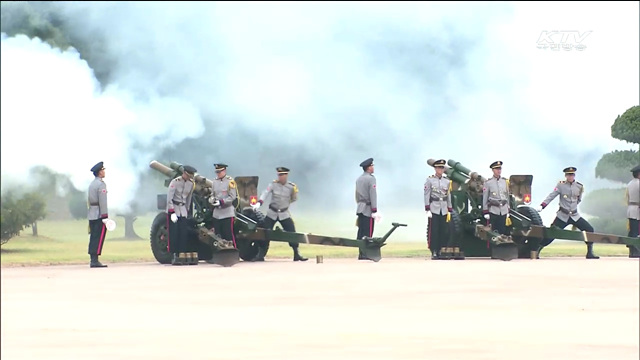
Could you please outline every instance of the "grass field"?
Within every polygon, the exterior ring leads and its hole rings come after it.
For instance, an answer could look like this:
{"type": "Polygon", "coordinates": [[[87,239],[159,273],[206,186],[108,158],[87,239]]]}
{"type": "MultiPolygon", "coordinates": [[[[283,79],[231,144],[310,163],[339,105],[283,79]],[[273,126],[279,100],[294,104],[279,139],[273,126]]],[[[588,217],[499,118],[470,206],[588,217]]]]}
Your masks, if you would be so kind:
{"type": "MultiPolygon", "coordinates": [[[[38,224],[39,237],[32,236],[29,228],[22,235],[12,239],[0,249],[0,261],[3,266],[52,265],[59,264],[80,264],[88,262],[87,250],[88,246],[87,220],[75,221],[43,221],[38,224]]],[[[144,262],[155,261],[149,247],[149,232],[151,223],[155,214],[139,217],[134,225],[135,231],[142,238],[137,240],[124,239],[124,223],[122,218],[115,218],[119,225],[115,231],[107,233],[101,261],[106,263],[125,262],[144,262]]],[[[409,228],[399,228],[387,242],[386,246],[382,248],[382,257],[426,257],[430,255],[424,239],[424,225],[420,224],[418,219],[410,219],[409,228]]],[[[321,216],[317,216],[311,221],[296,221],[297,231],[353,238],[356,231],[355,226],[344,220],[340,223],[332,222],[321,216]]],[[[358,253],[356,248],[310,245],[300,245],[300,252],[310,258],[320,255],[329,258],[356,258],[358,253]]],[[[543,252],[541,256],[584,256],[586,249],[584,243],[556,241],[543,252]]],[[[595,251],[599,256],[628,256],[628,251],[626,247],[619,245],[596,244],[595,251]]],[[[288,258],[292,256],[291,248],[285,243],[271,242],[268,258],[288,258]]],[[[375,235],[380,236],[391,226],[382,222],[376,229],[375,235]]]]}

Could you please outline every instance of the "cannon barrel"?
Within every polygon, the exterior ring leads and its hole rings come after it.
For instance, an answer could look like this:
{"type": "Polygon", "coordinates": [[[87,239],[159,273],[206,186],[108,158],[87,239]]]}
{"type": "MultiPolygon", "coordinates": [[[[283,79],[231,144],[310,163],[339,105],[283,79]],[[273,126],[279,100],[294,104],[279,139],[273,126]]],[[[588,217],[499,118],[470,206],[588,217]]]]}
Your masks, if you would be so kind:
{"type": "MultiPolygon", "coordinates": [[[[466,183],[468,179],[468,176],[452,168],[445,165],[445,173],[449,179],[461,185],[466,183]]],[[[434,159],[427,159],[427,164],[433,167],[433,163],[434,164],[436,160],[434,159]]]]}
{"type": "MultiPolygon", "coordinates": [[[[150,164],[151,168],[161,173],[170,178],[173,178],[180,175],[184,170],[183,165],[174,161],[170,163],[169,167],[157,161],[153,160],[150,164]]],[[[203,184],[207,187],[212,188],[214,183],[210,180],[200,175],[196,174],[194,178],[196,184],[203,184]]]]}
{"type": "Polygon", "coordinates": [[[486,179],[480,175],[476,172],[473,172],[469,169],[464,166],[459,162],[456,161],[452,159],[451,159],[446,163],[455,171],[461,173],[469,177],[470,179],[479,181],[479,182],[483,183],[486,179]]]}
{"type": "Polygon", "coordinates": [[[149,167],[163,174],[168,177],[172,177],[174,176],[176,171],[173,169],[157,161],[153,160],[154,161],[151,161],[149,167]]]}
{"type": "Polygon", "coordinates": [[[450,167],[456,171],[457,171],[466,175],[470,175],[471,174],[471,170],[462,165],[461,163],[454,160],[450,159],[447,163],[450,167]]]}

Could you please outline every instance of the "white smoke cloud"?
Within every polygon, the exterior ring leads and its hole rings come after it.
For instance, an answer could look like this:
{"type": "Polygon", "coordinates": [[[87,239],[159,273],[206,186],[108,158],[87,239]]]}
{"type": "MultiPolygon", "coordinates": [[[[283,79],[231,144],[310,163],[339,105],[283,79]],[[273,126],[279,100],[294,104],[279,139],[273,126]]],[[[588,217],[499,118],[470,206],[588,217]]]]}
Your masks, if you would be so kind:
{"type": "Polygon", "coordinates": [[[2,33],[1,61],[2,71],[1,83],[2,89],[1,118],[3,191],[10,183],[29,182],[27,175],[31,166],[44,165],[57,172],[69,175],[75,187],[84,191],[93,177],[89,169],[99,161],[105,161],[111,211],[127,211],[138,182],[138,177],[156,147],[170,146],[186,138],[200,136],[204,130],[198,110],[188,102],[170,97],[161,97],[151,93],[147,99],[136,98],[133,94],[116,86],[109,86],[103,91],[87,64],[74,49],[62,52],[35,38],[31,40],[24,35],[8,38],[2,33]],[[178,118],[183,126],[172,126],[178,118]]]}
{"type": "MultiPolygon", "coordinates": [[[[94,96],[93,85],[69,87],[75,78],[54,79],[46,71],[32,83],[56,91],[68,106],[20,115],[35,128],[51,117],[64,119],[62,128],[95,133],[97,119],[107,117],[106,100],[91,100],[116,97],[119,105],[107,108],[127,112],[105,130],[105,156],[87,150],[94,143],[68,135],[66,155],[79,146],[81,162],[35,151],[17,165],[45,164],[86,177],[84,168],[105,159],[111,181],[135,184],[134,174],[146,169],[151,157],[184,139],[205,135],[196,142],[206,152],[195,154],[187,148],[172,150],[177,161],[187,157],[206,176],[213,159],[230,163],[230,174],[258,174],[263,179],[273,176],[273,167],[283,165],[293,168],[292,177],[310,179],[301,190],[301,203],[330,206],[332,210],[353,210],[353,185],[360,171],[356,164],[370,156],[376,158],[380,206],[390,218],[394,207],[421,212],[423,179],[433,172],[425,163],[428,158],[452,158],[488,176],[488,164],[499,159],[505,162],[504,174],[534,174],[533,201],[538,204],[561,177],[564,166],[578,166],[580,179],[589,190],[607,183],[596,181],[593,169],[602,154],[615,149],[628,149],[632,146],[610,138],[610,127],[617,115],[639,102],[638,4],[510,3],[485,4],[401,3],[148,3],[143,6],[127,2],[94,3],[66,2],[55,6],[78,34],[103,35],[107,53],[116,60],[110,73],[117,97],[106,91],[94,96]],[[536,41],[544,30],[590,31],[583,51],[556,51],[537,49],[536,41]],[[282,162],[284,158],[317,165],[313,170],[282,162]],[[146,144],[145,150],[126,155],[134,144],[146,144]],[[254,136],[240,140],[236,135],[241,128],[254,136]],[[168,107],[158,94],[172,98],[176,105],[168,107]],[[173,136],[167,144],[158,141],[171,130],[173,136]],[[294,154],[310,154],[311,160],[298,157],[294,154]],[[80,116],[79,106],[92,116],[80,116]],[[88,99],[82,106],[72,99],[88,99]]],[[[2,122],[3,175],[13,172],[5,163],[6,133],[5,103],[12,96],[24,105],[37,103],[35,94],[5,95],[5,59],[10,59],[3,39],[2,122]]],[[[411,229],[423,234],[424,223],[412,223],[411,229]]],[[[44,148],[58,140],[41,139],[44,148]]],[[[552,221],[553,211],[543,213],[546,221],[552,221]]],[[[14,71],[33,71],[16,65],[14,71]]],[[[53,69],[53,59],[42,67],[53,69]]]]}

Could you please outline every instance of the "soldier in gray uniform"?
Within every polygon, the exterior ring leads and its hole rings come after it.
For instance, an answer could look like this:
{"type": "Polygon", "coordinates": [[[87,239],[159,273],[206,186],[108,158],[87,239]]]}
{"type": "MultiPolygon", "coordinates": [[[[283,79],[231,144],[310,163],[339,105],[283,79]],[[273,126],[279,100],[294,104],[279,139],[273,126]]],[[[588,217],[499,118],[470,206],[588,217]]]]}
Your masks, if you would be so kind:
{"type": "Polygon", "coordinates": [[[97,268],[108,267],[99,262],[98,258],[101,254],[106,233],[106,227],[105,225],[108,220],[107,191],[106,184],[103,179],[105,176],[105,169],[102,161],[90,168],[95,178],[91,183],[88,190],[88,216],[90,235],[88,250],[91,259],[90,264],[90,268],[97,268]]]}
{"type": "Polygon", "coordinates": [[[183,263],[179,259],[186,258],[186,256],[178,256],[182,253],[196,251],[193,244],[188,243],[188,236],[187,219],[192,203],[192,196],[195,186],[194,177],[196,169],[186,164],[183,168],[183,174],[171,181],[168,188],[167,203],[168,246],[168,250],[173,254],[172,265],[180,265],[183,263]]]}
{"type": "MultiPolygon", "coordinates": [[[[269,184],[265,190],[261,195],[258,203],[252,206],[256,211],[264,202],[269,195],[271,195],[271,199],[264,222],[264,228],[271,230],[278,221],[281,224],[284,231],[291,232],[295,232],[295,226],[289,210],[290,205],[297,200],[298,189],[296,184],[288,181],[289,168],[284,167],[276,168],[278,179],[269,184]]],[[[264,261],[269,245],[270,241],[261,241],[259,251],[252,261],[264,261]]],[[[300,244],[293,242],[289,243],[293,250],[293,261],[307,261],[308,259],[300,255],[298,248],[300,244]]]]}
{"type": "Polygon", "coordinates": [[[490,166],[493,172],[493,176],[485,182],[483,190],[483,199],[482,208],[485,219],[489,220],[492,230],[504,235],[509,235],[506,225],[507,218],[509,217],[509,201],[510,197],[509,184],[507,179],[501,176],[503,161],[495,161],[490,166]]]}
{"type": "MultiPolygon", "coordinates": [[[[626,191],[628,226],[629,230],[628,235],[630,237],[640,237],[640,165],[639,165],[630,170],[632,171],[633,179],[628,183],[626,191]]],[[[631,257],[640,257],[640,250],[631,245],[627,245],[631,257]]]]}
{"type": "Polygon", "coordinates": [[[214,206],[213,215],[215,233],[225,240],[233,242],[235,248],[237,248],[234,229],[235,211],[237,204],[237,187],[236,183],[232,177],[226,175],[227,164],[214,164],[215,170],[217,177],[212,180],[213,184],[212,195],[208,201],[214,206]]]}
{"type": "Polygon", "coordinates": [[[432,259],[438,259],[442,247],[446,246],[448,242],[446,237],[447,233],[447,218],[452,211],[451,192],[451,181],[444,175],[444,166],[446,161],[442,159],[434,162],[435,174],[428,177],[424,185],[424,192],[425,210],[429,218],[431,218],[431,224],[428,230],[428,244],[432,255],[432,259]]]}
{"type": "MultiPolygon", "coordinates": [[[[552,225],[557,227],[563,229],[570,224],[575,225],[579,230],[587,232],[594,232],[594,228],[578,213],[578,206],[581,201],[584,190],[584,186],[579,182],[575,181],[575,172],[578,170],[574,167],[567,167],[564,170],[566,180],[559,181],[554,189],[541,204],[537,210],[541,212],[555,197],[560,196],[559,203],[559,209],[557,212],[556,217],[552,225]]],[[[593,243],[588,241],[586,259],[600,259],[593,252],[593,243]]],[[[554,239],[543,239],[538,250],[538,253],[545,247],[549,245],[554,239]]]]}
{"type": "MultiPolygon", "coordinates": [[[[358,165],[363,168],[363,174],[357,179],[356,184],[355,198],[357,205],[356,213],[358,218],[357,223],[358,228],[357,239],[361,239],[366,236],[373,237],[374,227],[374,220],[377,210],[377,198],[376,179],[373,174],[374,168],[373,158],[369,158],[358,165]]],[[[365,254],[360,249],[358,260],[368,260],[365,254]]]]}

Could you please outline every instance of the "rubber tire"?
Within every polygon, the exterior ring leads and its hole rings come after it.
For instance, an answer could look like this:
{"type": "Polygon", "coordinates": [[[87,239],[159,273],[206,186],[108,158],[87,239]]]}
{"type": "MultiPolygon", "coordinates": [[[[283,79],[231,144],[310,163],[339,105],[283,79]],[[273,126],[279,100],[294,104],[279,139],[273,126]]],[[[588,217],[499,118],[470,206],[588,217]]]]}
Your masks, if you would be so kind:
{"type": "MultiPolygon", "coordinates": [[[[244,261],[250,261],[258,254],[259,250],[259,244],[254,241],[242,239],[236,237],[236,245],[238,249],[240,258],[244,261]]],[[[259,211],[254,211],[251,209],[247,209],[242,212],[246,217],[256,221],[258,227],[263,228],[264,226],[265,215],[259,211]]]]}
{"type": "MultiPolygon", "coordinates": [[[[531,207],[527,206],[523,206],[518,208],[517,209],[517,213],[518,212],[532,220],[531,221],[531,225],[544,226],[543,222],[538,211],[531,207]]],[[[518,258],[530,258],[530,253],[531,249],[525,244],[526,238],[519,245],[519,251],[518,258]]]]}
{"type": "Polygon", "coordinates": [[[166,224],[167,220],[167,213],[163,212],[156,215],[152,223],[150,234],[150,243],[151,249],[155,259],[161,264],[171,264],[172,256],[169,252],[167,248],[167,241],[160,238],[162,235],[167,233],[167,228],[166,224]]]}

